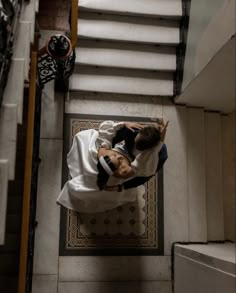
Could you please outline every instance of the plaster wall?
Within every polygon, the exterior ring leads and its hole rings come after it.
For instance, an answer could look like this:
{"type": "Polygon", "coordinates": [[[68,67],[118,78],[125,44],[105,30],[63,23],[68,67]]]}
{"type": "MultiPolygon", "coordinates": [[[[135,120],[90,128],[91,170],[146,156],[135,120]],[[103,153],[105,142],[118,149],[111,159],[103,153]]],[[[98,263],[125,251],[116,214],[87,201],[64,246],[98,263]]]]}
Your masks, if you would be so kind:
{"type": "Polygon", "coordinates": [[[186,104],[192,106],[196,106],[203,107],[209,110],[213,110],[220,111],[224,113],[229,113],[235,110],[235,0],[216,0],[212,1],[198,0],[191,0],[189,29],[188,32],[182,89],[182,94],[176,98],[176,102],[186,104]]]}
{"type": "Polygon", "coordinates": [[[235,37],[232,37],[220,50],[200,73],[194,79],[184,90],[180,96],[176,98],[176,103],[183,103],[190,106],[196,106],[203,107],[207,110],[219,111],[227,114],[233,112],[235,109],[235,37]]]}
{"type": "Polygon", "coordinates": [[[235,0],[193,0],[191,2],[190,15],[185,62],[184,66],[183,89],[185,89],[188,85],[203,69],[216,54],[230,39],[235,33],[235,0]]]}

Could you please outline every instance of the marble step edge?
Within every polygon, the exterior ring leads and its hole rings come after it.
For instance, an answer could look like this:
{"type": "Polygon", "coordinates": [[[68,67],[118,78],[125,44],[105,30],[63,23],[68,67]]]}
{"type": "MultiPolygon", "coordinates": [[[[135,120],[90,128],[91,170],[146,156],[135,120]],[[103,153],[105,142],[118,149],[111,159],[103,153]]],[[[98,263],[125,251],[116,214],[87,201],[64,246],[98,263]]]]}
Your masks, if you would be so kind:
{"type": "Polygon", "coordinates": [[[75,282],[76,281],[171,281],[171,256],[118,256],[120,257],[112,256],[81,256],[83,257],[75,256],[59,256],[59,271],[58,273],[59,281],[63,281],[67,282],[71,281],[75,282]]]}
{"type": "Polygon", "coordinates": [[[76,51],[76,64],[110,67],[128,68],[150,70],[176,71],[176,57],[175,50],[169,50],[169,47],[165,50],[158,48],[157,47],[155,52],[135,51],[134,46],[130,46],[129,49],[123,48],[108,48],[99,46],[101,47],[77,47],[75,51],[76,51]]]}
{"type": "Polygon", "coordinates": [[[1,186],[0,195],[0,245],[4,245],[5,241],[5,234],[6,222],[7,206],[8,186],[8,160],[6,160],[0,159],[0,188],[1,186]]]}
{"type": "Polygon", "coordinates": [[[30,39],[33,44],[34,39],[35,23],[35,15],[37,7],[35,6],[37,5],[36,0],[32,0],[28,2],[23,2],[23,5],[21,10],[20,21],[22,21],[29,22],[31,27],[30,35],[30,39]]]}
{"type": "Polygon", "coordinates": [[[13,58],[19,59],[23,59],[25,60],[24,77],[24,78],[27,82],[29,79],[29,72],[30,54],[31,34],[31,22],[29,21],[19,21],[18,26],[18,28],[16,36],[14,43],[13,52],[13,58]]]}
{"type": "Polygon", "coordinates": [[[80,0],[78,3],[79,10],[91,11],[95,11],[105,13],[121,14],[136,15],[140,15],[148,17],[149,16],[153,17],[153,16],[166,18],[171,17],[180,18],[182,15],[182,1],[178,0],[179,1],[139,1],[129,0],[125,2],[125,6],[122,1],[110,0],[80,0]]]}
{"type": "Polygon", "coordinates": [[[179,29],[179,25],[178,23],[150,18],[146,19],[140,18],[142,17],[132,19],[126,16],[119,16],[113,15],[112,17],[109,15],[105,15],[102,17],[98,14],[88,14],[80,13],[78,20],[78,38],[97,39],[126,42],[144,43],[151,44],[179,45],[180,40],[179,29]]]}
{"type": "Polygon", "coordinates": [[[99,75],[95,72],[94,74],[80,73],[82,74],[73,74],[70,79],[69,86],[69,90],[74,91],[104,92],[110,93],[131,94],[141,95],[164,96],[173,96],[173,80],[170,79],[168,80],[149,79],[144,77],[122,76],[110,75],[99,75]]]}
{"type": "Polygon", "coordinates": [[[35,12],[37,12],[38,14],[39,10],[39,0],[35,0],[35,12]]]}
{"type": "Polygon", "coordinates": [[[16,158],[17,130],[17,105],[15,104],[3,104],[0,110],[0,159],[7,160],[8,160],[8,174],[9,180],[14,180],[15,176],[15,162],[16,158]]]}
{"type": "Polygon", "coordinates": [[[235,276],[235,266],[236,262],[235,257],[235,244],[233,243],[226,242],[219,244],[220,243],[213,244],[215,243],[201,244],[190,244],[186,245],[176,244],[174,249],[174,253],[192,260],[205,265],[209,266],[213,268],[235,276]]]}
{"type": "Polygon", "coordinates": [[[25,63],[25,59],[21,58],[12,58],[11,62],[11,66],[8,75],[8,79],[6,87],[4,91],[3,100],[3,104],[15,104],[17,107],[17,121],[20,125],[22,123],[23,115],[23,108],[24,86],[24,77],[25,63]]]}
{"type": "MultiPolygon", "coordinates": [[[[106,281],[100,282],[102,281],[96,282],[92,281],[88,282],[84,281],[82,282],[58,282],[58,288],[59,292],[82,293],[95,293],[99,292],[108,293],[115,292],[142,293],[140,292],[147,293],[172,293],[172,281],[106,281]]],[[[35,288],[41,284],[48,284],[47,280],[43,279],[42,275],[34,275],[33,280],[33,288],[35,288]]]]}

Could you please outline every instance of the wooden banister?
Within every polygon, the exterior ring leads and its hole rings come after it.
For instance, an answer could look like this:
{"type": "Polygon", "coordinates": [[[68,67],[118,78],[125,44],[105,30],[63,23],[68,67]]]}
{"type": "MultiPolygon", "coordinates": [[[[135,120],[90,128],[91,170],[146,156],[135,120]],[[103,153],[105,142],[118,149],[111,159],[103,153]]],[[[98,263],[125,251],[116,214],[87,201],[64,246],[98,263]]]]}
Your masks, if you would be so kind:
{"type": "Polygon", "coordinates": [[[27,267],[28,245],[29,224],[30,212],[30,203],[31,185],[32,163],[33,148],[34,134],[34,126],[35,104],[36,89],[37,67],[37,52],[32,52],[31,55],[30,80],[29,91],[28,114],[27,128],[26,147],[26,159],[25,163],[24,184],[23,202],[22,213],[21,241],[20,252],[19,274],[18,289],[18,293],[25,293],[27,276],[27,267]]]}
{"type": "Polygon", "coordinates": [[[73,49],[74,49],[77,43],[77,30],[78,14],[78,1],[80,0],[72,0],[71,11],[71,41],[73,49]]]}

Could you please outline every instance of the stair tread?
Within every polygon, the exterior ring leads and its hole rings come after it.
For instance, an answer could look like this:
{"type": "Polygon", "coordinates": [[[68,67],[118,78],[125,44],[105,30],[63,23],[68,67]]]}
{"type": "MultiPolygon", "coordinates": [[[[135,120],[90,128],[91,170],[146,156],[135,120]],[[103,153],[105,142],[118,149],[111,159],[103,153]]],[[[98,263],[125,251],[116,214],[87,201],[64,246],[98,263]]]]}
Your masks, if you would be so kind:
{"type": "Polygon", "coordinates": [[[36,3],[36,1],[34,0],[35,1],[24,2],[21,14],[20,20],[22,21],[29,22],[31,24],[30,33],[30,39],[32,43],[34,40],[35,21],[36,3]]]}
{"type": "Polygon", "coordinates": [[[132,18],[126,16],[108,15],[102,15],[91,13],[80,13],[78,23],[78,34],[79,38],[89,38],[109,40],[114,40],[127,41],[141,43],[146,43],[169,44],[174,45],[178,44],[180,40],[179,31],[179,26],[178,22],[170,21],[166,21],[150,18],[144,18],[140,17],[132,18]]]}
{"type": "Polygon", "coordinates": [[[182,17],[182,4],[180,0],[173,1],[153,0],[145,0],[147,1],[139,0],[126,0],[124,5],[123,1],[109,0],[80,0],[78,4],[79,6],[79,10],[91,10],[105,12],[110,13],[114,12],[118,14],[128,14],[135,15],[135,14],[148,16],[171,17],[182,17]]]}
{"type": "Polygon", "coordinates": [[[17,106],[17,119],[18,123],[22,123],[23,113],[23,106],[24,84],[24,76],[25,64],[24,59],[17,59],[13,58],[11,62],[11,65],[10,70],[8,75],[8,79],[6,87],[4,91],[3,102],[3,104],[16,104],[17,106]]]}
{"type": "Polygon", "coordinates": [[[31,40],[30,42],[31,34],[31,23],[29,22],[24,22],[20,21],[18,24],[18,31],[15,42],[14,43],[14,47],[13,58],[20,59],[24,60],[24,79],[28,81],[29,75],[29,71],[30,51],[30,46],[31,40]]]}
{"type": "Polygon", "coordinates": [[[92,65],[97,66],[106,66],[115,67],[143,69],[148,70],[165,70],[176,71],[176,59],[175,48],[161,47],[157,47],[153,46],[151,49],[146,46],[142,46],[139,48],[133,44],[124,46],[123,44],[116,44],[116,46],[112,46],[108,43],[102,42],[90,42],[84,43],[80,41],[79,43],[79,47],[76,48],[76,64],[92,65]]]}
{"type": "Polygon", "coordinates": [[[132,94],[149,95],[154,95],[173,96],[173,76],[170,74],[159,73],[155,72],[151,72],[126,70],[124,71],[112,68],[84,68],[79,70],[81,72],[78,74],[73,74],[70,79],[70,84],[69,86],[70,90],[93,91],[103,92],[118,93],[132,94]]]}
{"type": "Polygon", "coordinates": [[[10,180],[14,179],[15,167],[16,148],[17,134],[17,106],[15,105],[2,105],[0,112],[0,159],[7,160],[8,160],[9,164],[9,178],[10,180]]]}
{"type": "Polygon", "coordinates": [[[228,274],[235,275],[235,266],[236,262],[235,253],[235,243],[226,242],[224,243],[208,243],[207,245],[203,244],[193,244],[185,245],[177,244],[175,247],[175,253],[178,253],[186,257],[194,260],[201,263],[205,263],[206,265],[211,266],[228,274]]]}

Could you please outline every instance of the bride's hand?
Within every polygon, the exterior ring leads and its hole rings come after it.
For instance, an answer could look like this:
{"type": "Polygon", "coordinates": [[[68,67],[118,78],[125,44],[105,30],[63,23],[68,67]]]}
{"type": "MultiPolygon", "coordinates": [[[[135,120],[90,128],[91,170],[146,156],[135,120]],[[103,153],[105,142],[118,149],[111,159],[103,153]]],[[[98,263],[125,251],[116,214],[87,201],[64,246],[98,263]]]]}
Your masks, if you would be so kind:
{"type": "Polygon", "coordinates": [[[163,119],[160,119],[157,127],[160,132],[161,140],[163,142],[164,142],[166,134],[167,129],[169,122],[169,120],[165,123],[163,119]]]}
{"type": "Polygon", "coordinates": [[[104,190],[109,191],[119,191],[117,192],[121,191],[121,185],[107,186],[106,184],[104,187],[104,190]]]}
{"type": "Polygon", "coordinates": [[[124,126],[130,130],[133,131],[136,129],[142,129],[143,127],[141,124],[133,122],[124,122],[124,126]]]}

